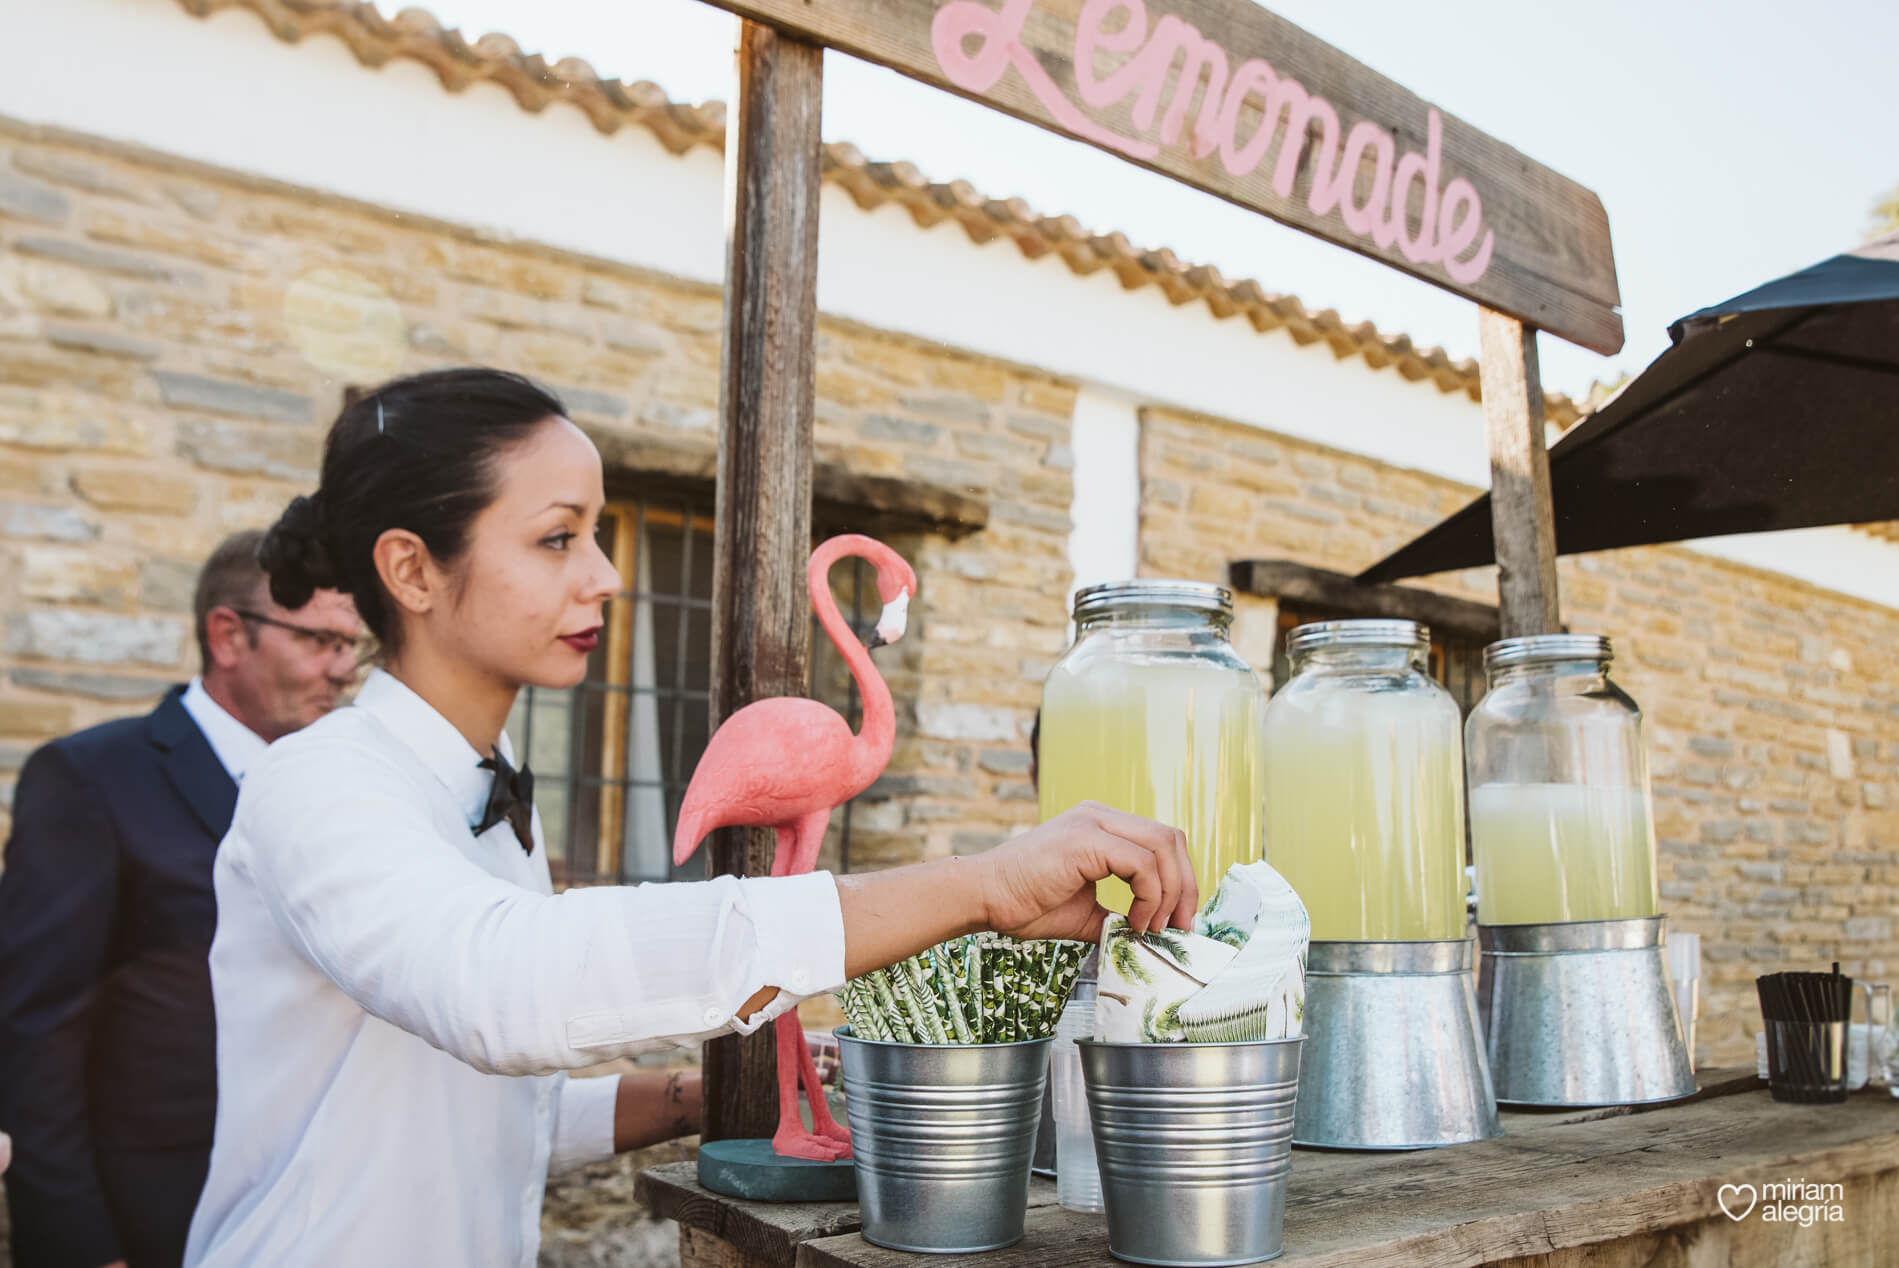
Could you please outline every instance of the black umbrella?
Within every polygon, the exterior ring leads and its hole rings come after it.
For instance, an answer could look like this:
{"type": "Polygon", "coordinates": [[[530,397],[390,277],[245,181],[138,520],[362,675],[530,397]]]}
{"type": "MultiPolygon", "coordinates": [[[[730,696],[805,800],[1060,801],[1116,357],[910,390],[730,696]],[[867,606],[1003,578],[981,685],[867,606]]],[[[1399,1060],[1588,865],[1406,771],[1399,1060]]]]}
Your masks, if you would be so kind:
{"type": "MultiPolygon", "coordinates": [[[[1732,534],[1899,518],[1899,232],[1676,321],[1669,329],[1675,343],[1610,401],[1565,434],[1549,451],[1557,552],[1565,554],[1732,534]]],[[[1490,500],[1486,494],[1358,576],[1360,582],[1383,582],[1494,561],[1490,500]]]]}

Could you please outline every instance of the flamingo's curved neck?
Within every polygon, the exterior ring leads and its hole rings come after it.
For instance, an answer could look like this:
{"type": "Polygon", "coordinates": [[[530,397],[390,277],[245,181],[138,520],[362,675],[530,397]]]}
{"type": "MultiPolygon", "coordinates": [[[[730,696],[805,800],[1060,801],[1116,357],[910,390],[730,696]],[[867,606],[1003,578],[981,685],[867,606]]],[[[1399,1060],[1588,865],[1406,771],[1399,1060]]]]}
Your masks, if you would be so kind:
{"type": "Polygon", "coordinates": [[[830,568],[841,558],[862,556],[857,543],[837,539],[824,543],[812,556],[808,569],[808,590],[820,624],[845,662],[861,694],[863,722],[851,750],[851,797],[870,785],[886,765],[894,745],[894,709],[891,695],[867,650],[841,614],[829,583],[830,568]]]}

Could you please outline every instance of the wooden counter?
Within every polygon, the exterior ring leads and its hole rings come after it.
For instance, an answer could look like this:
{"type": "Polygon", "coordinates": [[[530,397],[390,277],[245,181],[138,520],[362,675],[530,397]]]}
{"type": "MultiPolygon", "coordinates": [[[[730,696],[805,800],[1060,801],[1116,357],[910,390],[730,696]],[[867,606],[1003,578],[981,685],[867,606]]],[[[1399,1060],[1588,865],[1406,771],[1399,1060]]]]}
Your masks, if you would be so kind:
{"type": "MultiPolygon", "coordinates": [[[[1642,1112],[1506,1113],[1504,1138],[1435,1151],[1379,1154],[1297,1150],[1293,1159],[1281,1264],[1318,1268],[1452,1268],[1496,1264],[1559,1268],[1890,1268],[1899,1262],[1899,1102],[1882,1089],[1856,1093],[1842,1106],[1776,1104],[1750,1071],[1705,1071],[1701,1097],[1642,1112]],[[1802,1224],[1769,1219],[1765,1203],[1733,1221],[1716,1202],[1722,1184],[1780,1184],[1791,1180],[1842,1186],[1822,1207],[1838,1205],[1843,1221],[1802,1224]]],[[[640,1176],[639,1197],[657,1214],[679,1220],[684,1268],[1026,1268],[1109,1268],[1105,1220],[1059,1209],[1051,1182],[1037,1177],[1032,1186],[1026,1238],[1007,1250],[951,1259],[885,1251],[862,1240],[855,1204],[771,1205],[726,1199],[697,1186],[692,1163],[661,1166],[640,1176]]],[[[1746,1199],[1729,1190],[1729,1205],[1739,1211],[1746,1199]]]]}

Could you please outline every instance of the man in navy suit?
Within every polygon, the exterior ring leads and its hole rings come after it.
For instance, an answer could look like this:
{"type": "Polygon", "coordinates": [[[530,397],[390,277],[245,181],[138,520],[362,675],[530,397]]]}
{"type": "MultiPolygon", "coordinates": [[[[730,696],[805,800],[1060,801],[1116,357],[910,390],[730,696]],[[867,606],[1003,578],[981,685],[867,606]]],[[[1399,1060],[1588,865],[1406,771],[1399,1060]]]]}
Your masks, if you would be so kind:
{"type": "Polygon", "coordinates": [[[5,1179],[15,1268],[173,1268],[182,1258],[187,1229],[208,1165],[216,1102],[214,1015],[207,957],[217,920],[211,873],[215,850],[229,827],[243,770],[273,741],[330,711],[355,676],[360,626],[348,597],[324,590],[295,612],[273,605],[255,555],[262,534],[246,533],[222,543],[201,571],[194,607],[203,675],[169,692],[152,714],[99,725],[41,747],[27,762],[16,784],[13,827],[0,874],[0,1132],[11,1133],[13,1161],[5,1179]]]}

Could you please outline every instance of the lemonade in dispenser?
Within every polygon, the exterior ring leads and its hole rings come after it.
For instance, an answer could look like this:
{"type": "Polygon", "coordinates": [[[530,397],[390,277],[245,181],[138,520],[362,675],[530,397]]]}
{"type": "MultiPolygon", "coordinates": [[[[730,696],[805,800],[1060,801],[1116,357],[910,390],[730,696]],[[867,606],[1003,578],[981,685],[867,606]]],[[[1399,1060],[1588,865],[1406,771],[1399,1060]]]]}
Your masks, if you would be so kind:
{"type": "Polygon", "coordinates": [[[1460,719],[1456,701],[1424,672],[1429,633],[1415,621],[1351,620],[1300,625],[1288,637],[1294,676],[1271,700],[1266,717],[1266,857],[1293,886],[1309,910],[1314,940],[1403,942],[1465,937],[1464,811],[1460,719]]]}
{"type": "MultiPolygon", "coordinates": [[[[1085,587],[1074,596],[1075,643],[1049,674],[1043,688],[1038,761],[1040,812],[1045,820],[1086,799],[1179,828],[1185,835],[1203,904],[1211,898],[1230,865],[1260,859],[1262,824],[1262,722],[1265,700],[1259,681],[1229,643],[1233,596],[1223,587],[1188,581],[1136,580],[1085,587]]],[[[1132,896],[1124,883],[1111,879],[1100,884],[1100,900],[1111,909],[1125,914],[1132,896]]]]}

